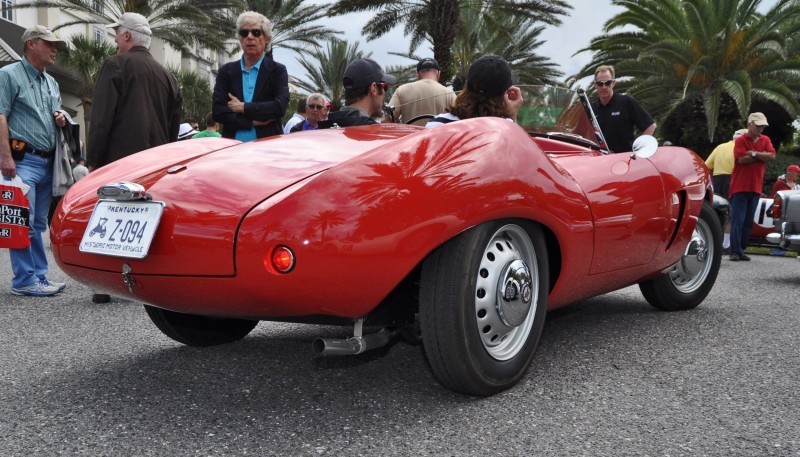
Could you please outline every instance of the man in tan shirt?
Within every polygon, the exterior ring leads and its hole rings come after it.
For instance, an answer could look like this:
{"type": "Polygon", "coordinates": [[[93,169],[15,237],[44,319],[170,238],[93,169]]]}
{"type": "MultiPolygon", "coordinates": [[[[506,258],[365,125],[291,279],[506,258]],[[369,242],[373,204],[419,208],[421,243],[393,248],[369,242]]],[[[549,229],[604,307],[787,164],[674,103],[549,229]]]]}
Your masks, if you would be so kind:
{"type": "MultiPolygon", "coordinates": [[[[399,122],[405,123],[419,115],[428,114],[434,116],[444,112],[452,106],[456,97],[452,91],[438,82],[440,71],[439,63],[434,58],[424,58],[417,65],[418,81],[401,85],[396,89],[388,105],[393,108],[395,119],[399,122]]],[[[414,123],[420,125],[424,125],[428,119],[424,119],[414,123]]]]}

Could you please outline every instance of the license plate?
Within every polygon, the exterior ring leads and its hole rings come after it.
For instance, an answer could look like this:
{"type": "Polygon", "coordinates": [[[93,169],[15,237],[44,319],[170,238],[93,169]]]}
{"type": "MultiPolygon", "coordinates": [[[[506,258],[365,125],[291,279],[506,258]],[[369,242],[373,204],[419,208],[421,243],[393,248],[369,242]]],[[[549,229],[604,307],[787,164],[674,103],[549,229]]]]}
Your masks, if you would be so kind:
{"type": "Polygon", "coordinates": [[[100,200],[96,205],[82,238],[79,248],[81,252],[93,253],[112,256],[142,259],[146,257],[160,219],[164,206],[164,202],[126,201],[122,202],[106,200],[100,200]]]}

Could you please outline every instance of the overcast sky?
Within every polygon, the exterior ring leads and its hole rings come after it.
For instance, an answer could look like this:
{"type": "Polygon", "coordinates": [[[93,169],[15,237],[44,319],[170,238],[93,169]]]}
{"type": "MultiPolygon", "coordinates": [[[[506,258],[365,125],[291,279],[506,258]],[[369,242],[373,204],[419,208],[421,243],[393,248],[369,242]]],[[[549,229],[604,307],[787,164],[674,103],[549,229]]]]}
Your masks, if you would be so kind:
{"type": "MultiPolygon", "coordinates": [[[[574,74],[590,60],[590,54],[586,52],[573,56],[577,50],[587,46],[593,38],[600,35],[603,24],[614,15],[622,11],[620,7],[612,6],[610,0],[571,0],[572,9],[569,16],[563,18],[560,26],[550,26],[541,34],[544,44],[538,48],[538,53],[548,58],[559,66],[561,71],[567,76],[574,74]]],[[[391,65],[408,65],[414,62],[404,58],[390,55],[387,52],[407,52],[408,38],[403,36],[402,26],[397,27],[379,39],[368,42],[361,34],[361,28],[374,16],[374,12],[368,12],[328,18],[325,24],[331,29],[344,31],[343,38],[351,42],[359,41],[359,48],[372,53],[372,57],[384,67],[391,65]]],[[[277,61],[287,66],[289,74],[304,79],[305,72],[297,63],[294,54],[276,49],[274,54],[277,61]]],[[[433,56],[430,44],[423,44],[415,53],[421,56],[433,56]]],[[[763,0],[760,10],[765,11],[767,7],[775,4],[775,0],[763,0]]]]}

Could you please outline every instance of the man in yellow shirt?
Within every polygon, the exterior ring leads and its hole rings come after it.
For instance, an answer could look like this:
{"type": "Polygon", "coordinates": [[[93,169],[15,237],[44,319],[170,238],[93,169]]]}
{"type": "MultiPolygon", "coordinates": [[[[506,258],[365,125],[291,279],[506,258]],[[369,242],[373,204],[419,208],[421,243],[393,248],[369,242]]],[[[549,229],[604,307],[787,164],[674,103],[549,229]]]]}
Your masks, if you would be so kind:
{"type": "MultiPolygon", "coordinates": [[[[712,170],[712,180],[715,193],[727,199],[730,199],[729,191],[732,172],[735,164],[734,151],[735,140],[740,136],[748,132],[748,129],[739,129],[734,133],[731,141],[719,145],[714,149],[705,162],[708,168],[712,170]]],[[[727,220],[724,230],[723,250],[729,249],[730,243],[730,224],[727,220]]]]}

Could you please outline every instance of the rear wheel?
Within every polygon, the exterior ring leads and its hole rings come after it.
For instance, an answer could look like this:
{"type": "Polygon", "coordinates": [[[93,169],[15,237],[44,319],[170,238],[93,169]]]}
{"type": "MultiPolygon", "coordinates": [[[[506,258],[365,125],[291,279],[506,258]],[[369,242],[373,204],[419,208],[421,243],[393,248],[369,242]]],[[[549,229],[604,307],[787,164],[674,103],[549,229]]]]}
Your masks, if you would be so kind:
{"type": "Polygon", "coordinates": [[[702,208],[701,213],[691,239],[676,267],[669,272],[639,285],[642,294],[651,305],[657,308],[668,311],[687,310],[697,307],[706,297],[714,285],[720,267],[722,251],[722,232],[719,220],[711,204],[705,203],[702,208]]]}
{"type": "Polygon", "coordinates": [[[240,340],[252,331],[257,324],[258,320],[253,320],[226,318],[218,318],[174,312],[147,305],[144,305],[146,312],[152,321],[160,331],[173,340],[191,346],[208,346],[228,343],[240,340]]]}
{"type": "Polygon", "coordinates": [[[465,232],[439,248],[424,262],[420,286],[420,317],[424,349],[436,378],[447,388],[469,395],[486,396],[500,392],[515,385],[528,369],[543,328],[547,299],[548,269],[545,243],[539,225],[525,222],[497,223],[485,224],[465,232]]]}

